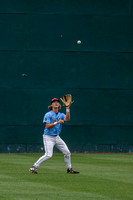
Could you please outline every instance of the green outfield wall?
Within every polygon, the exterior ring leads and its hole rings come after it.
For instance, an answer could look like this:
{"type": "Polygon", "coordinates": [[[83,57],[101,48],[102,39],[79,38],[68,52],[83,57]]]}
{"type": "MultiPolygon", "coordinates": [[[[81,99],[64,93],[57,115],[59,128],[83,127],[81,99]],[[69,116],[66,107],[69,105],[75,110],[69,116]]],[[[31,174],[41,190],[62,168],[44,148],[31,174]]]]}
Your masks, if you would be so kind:
{"type": "MultiPolygon", "coordinates": [[[[48,111],[48,106],[52,98],[56,97],[58,98],[67,93],[71,93],[73,97],[74,103],[71,108],[71,120],[68,124],[64,125],[61,135],[68,145],[71,151],[78,152],[102,151],[123,152],[133,152],[133,0],[88,0],[84,1],[78,0],[26,0],[8,0],[0,1],[0,103],[0,152],[8,151],[8,148],[15,149],[19,147],[25,151],[37,151],[43,146],[42,142],[43,126],[42,122],[44,114],[48,111]],[[79,46],[77,40],[83,41],[79,46]]],[[[62,113],[66,109],[62,106],[62,113]]]]}

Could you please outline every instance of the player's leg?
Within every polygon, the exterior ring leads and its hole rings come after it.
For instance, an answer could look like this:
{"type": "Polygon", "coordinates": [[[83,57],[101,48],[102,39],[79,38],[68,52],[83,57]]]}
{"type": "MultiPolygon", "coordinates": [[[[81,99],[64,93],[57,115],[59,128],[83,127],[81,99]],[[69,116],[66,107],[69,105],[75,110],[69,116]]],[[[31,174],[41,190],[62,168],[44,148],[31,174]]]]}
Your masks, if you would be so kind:
{"type": "Polygon", "coordinates": [[[67,173],[78,174],[79,172],[73,170],[71,164],[71,154],[65,142],[58,136],[57,138],[56,136],[56,142],[55,146],[64,154],[64,160],[66,164],[67,169],[67,173]]]}
{"type": "Polygon", "coordinates": [[[55,138],[47,135],[43,135],[43,140],[45,151],[45,155],[44,155],[37,160],[37,163],[36,161],[31,169],[30,167],[30,171],[32,171],[34,173],[34,170],[36,171],[37,171],[37,168],[44,162],[52,157],[53,153],[53,148],[55,144],[55,138]],[[33,167],[34,169],[33,171],[33,167]]]}
{"type": "Polygon", "coordinates": [[[66,164],[67,169],[68,168],[71,168],[71,154],[65,142],[58,136],[57,138],[56,136],[56,142],[55,146],[64,154],[64,160],[66,164]]]}

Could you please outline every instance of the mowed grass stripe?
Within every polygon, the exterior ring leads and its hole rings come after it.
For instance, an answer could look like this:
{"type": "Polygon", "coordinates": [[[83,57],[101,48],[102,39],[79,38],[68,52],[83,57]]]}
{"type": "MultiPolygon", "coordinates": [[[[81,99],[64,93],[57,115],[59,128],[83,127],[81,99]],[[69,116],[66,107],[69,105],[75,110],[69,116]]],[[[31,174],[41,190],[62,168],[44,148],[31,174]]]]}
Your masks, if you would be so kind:
{"type": "Polygon", "coordinates": [[[66,170],[64,162],[63,154],[54,154],[53,158],[42,164],[38,170],[39,174],[35,175],[30,173],[28,170],[29,168],[42,154],[0,154],[0,164],[1,168],[0,173],[0,199],[13,200],[19,200],[23,199],[30,200],[40,200],[44,199],[48,200],[73,199],[71,200],[86,199],[91,199],[122,200],[127,200],[133,199],[133,190],[132,192],[133,184],[133,155],[131,154],[72,154],[72,160],[73,168],[80,171],[79,175],[66,174],[66,170]]]}

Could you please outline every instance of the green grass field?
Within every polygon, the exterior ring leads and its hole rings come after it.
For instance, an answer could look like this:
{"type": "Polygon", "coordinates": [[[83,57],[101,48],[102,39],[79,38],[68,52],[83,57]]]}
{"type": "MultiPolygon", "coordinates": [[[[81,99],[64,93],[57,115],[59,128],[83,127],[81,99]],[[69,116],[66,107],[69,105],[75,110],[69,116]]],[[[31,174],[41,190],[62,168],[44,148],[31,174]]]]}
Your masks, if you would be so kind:
{"type": "Polygon", "coordinates": [[[68,174],[67,175],[64,160],[63,154],[54,154],[52,158],[41,165],[38,170],[38,174],[33,174],[28,171],[32,164],[43,154],[0,154],[0,200],[69,200],[85,200],[89,199],[94,200],[100,199],[98,200],[133,200],[133,154],[72,154],[72,162],[73,168],[80,171],[80,174],[68,174]]]}

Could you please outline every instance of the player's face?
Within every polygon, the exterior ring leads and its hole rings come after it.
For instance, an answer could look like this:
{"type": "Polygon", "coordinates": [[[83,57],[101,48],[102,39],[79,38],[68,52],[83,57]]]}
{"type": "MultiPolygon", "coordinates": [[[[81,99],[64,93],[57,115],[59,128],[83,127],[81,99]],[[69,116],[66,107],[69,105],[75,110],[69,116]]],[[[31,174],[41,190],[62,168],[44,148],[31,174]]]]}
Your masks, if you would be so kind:
{"type": "Polygon", "coordinates": [[[59,104],[59,102],[57,101],[55,101],[51,104],[52,108],[52,109],[57,110],[58,110],[59,104]]]}

